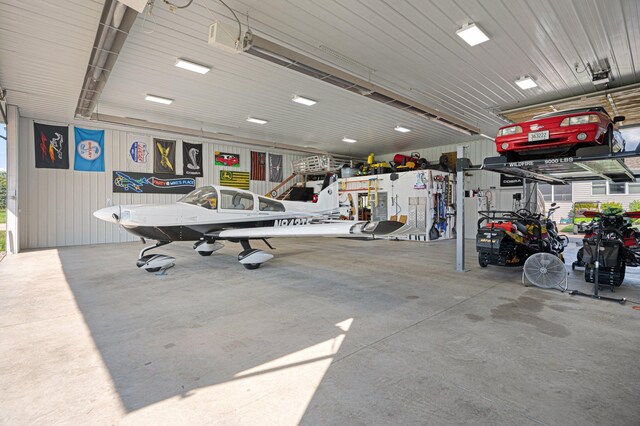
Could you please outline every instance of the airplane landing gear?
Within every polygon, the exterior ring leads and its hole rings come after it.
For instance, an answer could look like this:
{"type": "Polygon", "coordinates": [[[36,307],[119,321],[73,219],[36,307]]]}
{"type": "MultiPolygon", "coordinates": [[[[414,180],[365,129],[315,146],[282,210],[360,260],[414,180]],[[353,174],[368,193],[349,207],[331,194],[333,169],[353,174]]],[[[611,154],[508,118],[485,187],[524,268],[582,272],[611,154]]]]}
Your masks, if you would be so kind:
{"type": "Polygon", "coordinates": [[[252,249],[250,245],[248,240],[239,240],[244,250],[238,255],[238,259],[241,264],[247,269],[252,270],[259,268],[261,264],[273,258],[273,255],[270,254],[258,249],[252,249]]]}
{"type": "Polygon", "coordinates": [[[145,252],[170,243],[169,241],[159,241],[152,246],[147,247],[141,250],[136,265],[140,268],[152,273],[155,272],[163,272],[175,265],[175,258],[170,256],[159,254],[153,254],[145,255],[145,252]]]}
{"type": "Polygon", "coordinates": [[[225,246],[221,243],[216,241],[210,242],[205,241],[207,240],[200,240],[194,244],[193,248],[202,256],[210,256],[213,252],[218,250],[225,246]]]}

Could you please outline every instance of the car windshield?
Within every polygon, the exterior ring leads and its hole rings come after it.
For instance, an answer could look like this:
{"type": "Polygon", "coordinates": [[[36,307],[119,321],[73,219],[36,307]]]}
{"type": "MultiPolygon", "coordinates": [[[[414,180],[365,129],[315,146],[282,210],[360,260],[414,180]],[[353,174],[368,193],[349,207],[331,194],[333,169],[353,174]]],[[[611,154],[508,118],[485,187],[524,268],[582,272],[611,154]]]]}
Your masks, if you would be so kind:
{"type": "Polygon", "coordinates": [[[565,115],[581,113],[595,112],[599,112],[604,114],[608,116],[607,111],[602,107],[589,107],[587,108],[582,108],[565,110],[552,112],[538,115],[533,117],[532,119],[537,119],[546,118],[565,115]]]}
{"type": "Polygon", "coordinates": [[[209,209],[217,209],[217,192],[215,188],[211,186],[206,186],[197,189],[189,193],[180,199],[179,198],[178,202],[190,204],[195,205],[209,209]]]}

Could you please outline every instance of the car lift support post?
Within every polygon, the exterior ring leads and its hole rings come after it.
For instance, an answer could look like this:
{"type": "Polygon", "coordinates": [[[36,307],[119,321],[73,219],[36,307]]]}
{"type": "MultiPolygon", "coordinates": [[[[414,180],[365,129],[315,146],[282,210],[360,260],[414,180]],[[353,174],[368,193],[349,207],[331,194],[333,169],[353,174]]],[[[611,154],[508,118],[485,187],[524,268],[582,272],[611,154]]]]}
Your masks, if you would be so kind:
{"type": "Polygon", "coordinates": [[[461,145],[457,147],[457,159],[456,170],[457,174],[456,189],[456,272],[464,272],[465,253],[465,249],[464,245],[465,241],[464,204],[464,188],[465,170],[469,163],[465,156],[466,146],[461,145]]]}

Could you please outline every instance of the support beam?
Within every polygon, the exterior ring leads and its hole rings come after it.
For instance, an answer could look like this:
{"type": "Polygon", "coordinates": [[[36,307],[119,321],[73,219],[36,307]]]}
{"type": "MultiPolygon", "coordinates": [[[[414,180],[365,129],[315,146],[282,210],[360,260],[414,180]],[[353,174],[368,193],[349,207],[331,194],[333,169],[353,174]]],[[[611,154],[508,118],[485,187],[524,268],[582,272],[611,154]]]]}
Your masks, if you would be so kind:
{"type": "MultiPolygon", "coordinates": [[[[464,264],[465,260],[465,232],[464,209],[464,189],[465,167],[461,167],[463,161],[458,161],[458,164],[456,168],[457,173],[456,190],[456,272],[465,272],[464,264]]],[[[465,159],[466,147],[462,145],[457,147],[457,159],[465,159]]]]}
{"type": "Polygon", "coordinates": [[[19,173],[18,150],[19,138],[18,140],[19,116],[19,111],[17,106],[9,105],[7,109],[7,210],[6,225],[7,223],[6,242],[6,250],[8,254],[16,254],[20,251],[19,228],[19,183],[18,179],[19,173]]]}

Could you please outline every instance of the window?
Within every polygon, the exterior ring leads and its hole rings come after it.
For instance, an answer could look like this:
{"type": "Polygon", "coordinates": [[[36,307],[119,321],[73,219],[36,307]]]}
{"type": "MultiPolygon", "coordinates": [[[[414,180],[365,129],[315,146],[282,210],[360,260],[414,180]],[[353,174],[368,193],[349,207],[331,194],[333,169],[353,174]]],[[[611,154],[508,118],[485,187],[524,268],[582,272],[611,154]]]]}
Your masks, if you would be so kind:
{"type": "Polygon", "coordinates": [[[544,198],[545,202],[552,203],[550,202],[571,201],[572,199],[572,184],[564,185],[554,185],[538,183],[538,189],[542,194],[544,198]]]}
{"type": "Polygon", "coordinates": [[[640,183],[629,183],[628,186],[628,193],[631,194],[640,194],[640,183]]]}
{"type": "Polygon", "coordinates": [[[180,202],[195,205],[209,209],[217,209],[217,192],[215,188],[210,186],[206,186],[195,190],[189,193],[177,201],[180,202]]]}
{"type": "Polygon", "coordinates": [[[220,190],[220,208],[224,209],[243,210],[253,210],[253,197],[251,194],[243,193],[238,191],[224,190],[220,190]]]}
{"type": "Polygon", "coordinates": [[[539,183],[538,185],[538,189],[543,195],[545,201],[548,202],[553,202],[552,185],[539,183]]]}
{"type": "Polygon", "coordinates": [[[597,182],[592,182],[592,195],[619,195],[636,194],[640,194],[640,184],[634,183],[629,183],[597,182]]]}
{"type": "Polygon", "coordinates": [[[277,201],[270,199],[262,197],[258,197],[259,201],[259,211],[269,211],[284,212],[285,210],[283,204],[277,201]]]}
{"type": "Polygon", "coordinates": [[[592,182],[592,195],[605,195],[606,193],[606,182],[592,182]]]}
{"type": "Polygon", "coordinates": [[[571,183],[567,185],[553,185],[553,202],[572,201],[572,188],[571,183]]]}
{"type": "Polygon", "coordinates": [[[609,188],[608,194],[613,195],[622,195],[626,194],[626,184],[624,183],[616,183],[608,182],[608,190],[609,188]]]}

